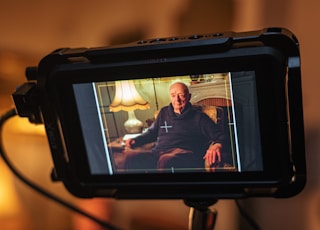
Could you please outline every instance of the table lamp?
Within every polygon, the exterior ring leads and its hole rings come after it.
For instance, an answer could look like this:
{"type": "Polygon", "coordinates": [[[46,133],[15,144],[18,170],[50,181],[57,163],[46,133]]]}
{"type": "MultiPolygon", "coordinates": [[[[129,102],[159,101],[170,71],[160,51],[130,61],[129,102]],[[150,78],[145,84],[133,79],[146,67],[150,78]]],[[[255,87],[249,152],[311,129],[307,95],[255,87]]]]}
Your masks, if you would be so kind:
{"type": "Polygon", "coordinates": [[[124,124],[125,129],[128,133],[132,134],[137,133],[141,133],[143,129],[143,123],[135,117],[134,109],[146,110],[150,107],[149,103],[140,96],[135,87],[133,80],[123,80],[121,81],[115,81],[115,96],[109,108],[113,112],[117,112],[122,110],[128,112],[128,120],[124,124]]]}

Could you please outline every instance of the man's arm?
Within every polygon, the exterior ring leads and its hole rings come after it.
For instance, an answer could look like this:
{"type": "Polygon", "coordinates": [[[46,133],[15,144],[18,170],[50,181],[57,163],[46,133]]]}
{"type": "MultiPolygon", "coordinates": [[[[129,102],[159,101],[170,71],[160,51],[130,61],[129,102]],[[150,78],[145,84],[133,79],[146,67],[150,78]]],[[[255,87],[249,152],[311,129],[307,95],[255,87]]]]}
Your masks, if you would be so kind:
{"type": "Polygon", "coordinates": [[[225,138],[225,134],[221,131],[217,124],[216,124],[208,117],[206,115],[204,119],[203,117],[203,121],[205,125],[202,126],[204,134],[204,135],[208,137],[211,143],[208,148],[205,155],[204,155],[203,159],[205,159],[208,164],[211,165],[215,163],[220,163],[221,161],[221,156],[222,142],[223,144],[225,138]]]}
{"type": "Polygon", "coordinates": [[[145,144],[153,142],[157,140],[158,132],[158,120],[156,119],[152,125],[147,129],[147,131],[140,135],[134,138],[131,138],[127,139],[125,143],[126,147],[132,148],[139,147],[145,144]]]}

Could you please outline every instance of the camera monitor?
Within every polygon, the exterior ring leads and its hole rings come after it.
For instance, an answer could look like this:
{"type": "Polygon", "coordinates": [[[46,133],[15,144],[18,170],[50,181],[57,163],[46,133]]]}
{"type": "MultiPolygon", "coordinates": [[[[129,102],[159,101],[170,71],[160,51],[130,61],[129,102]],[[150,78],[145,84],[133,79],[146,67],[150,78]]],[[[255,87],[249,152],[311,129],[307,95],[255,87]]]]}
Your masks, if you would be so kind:
{"type": "Polygon", "coordinates": [[[21,95],[21,89],[13,94],[18,112],[23,113],[28,100],[37,105],[33,117],[43,117],[54,163],[54,179],[62,181],[72,194],[81,197],[153,198],[211,199],[257,196],[290,197],[301,191],[305,182],[305,169],[299,47],[295,36],[285,29],[271,28],[265,30],[241,33],[212,34],[140,41],[136,43],[111,47],[88,49],[63,49],[57,50],[43,59],[34,74],[29,74],[28,95],[21,95]]]}

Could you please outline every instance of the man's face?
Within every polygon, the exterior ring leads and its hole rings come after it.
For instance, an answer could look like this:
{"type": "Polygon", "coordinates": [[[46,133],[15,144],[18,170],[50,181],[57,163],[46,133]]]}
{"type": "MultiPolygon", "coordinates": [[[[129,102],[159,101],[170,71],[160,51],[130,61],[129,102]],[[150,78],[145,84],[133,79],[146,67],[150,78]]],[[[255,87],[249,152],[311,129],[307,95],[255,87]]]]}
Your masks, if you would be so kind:
{"type": "Polygon", "coordinates": [[[189,101],[190,101],[190,96],[189,92],[187,88],[184,84],[178,83],[176,83],[171,86],[169,91],[171,102],[175,112],[181,114],[181,112],[189,101]]]}

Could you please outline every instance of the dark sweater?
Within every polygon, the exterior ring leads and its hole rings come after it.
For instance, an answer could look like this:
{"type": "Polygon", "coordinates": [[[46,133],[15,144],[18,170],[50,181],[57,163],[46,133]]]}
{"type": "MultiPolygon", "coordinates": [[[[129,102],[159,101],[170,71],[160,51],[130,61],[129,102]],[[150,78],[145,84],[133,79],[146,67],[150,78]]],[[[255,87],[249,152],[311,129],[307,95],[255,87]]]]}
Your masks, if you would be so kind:
{"type": "Polygon", "coordinates": [[[193,106],[189,103],[184,110],[182,114],[177,114],[175,113],[171,104],[161,109],[155,121],[149,129],[144,133],[136,138],[135,139],[135,146],[140,146],[144,144],[156,141],[156,145],[153,150],[157,152],[162,152],[174,148],[180,148],[204,155],[207,149],[212,142],[218,143],[222,143],[223,136],[218,127],[208,116],[199,110],[192,107],[193,106]]]}

